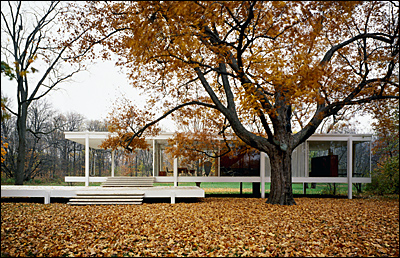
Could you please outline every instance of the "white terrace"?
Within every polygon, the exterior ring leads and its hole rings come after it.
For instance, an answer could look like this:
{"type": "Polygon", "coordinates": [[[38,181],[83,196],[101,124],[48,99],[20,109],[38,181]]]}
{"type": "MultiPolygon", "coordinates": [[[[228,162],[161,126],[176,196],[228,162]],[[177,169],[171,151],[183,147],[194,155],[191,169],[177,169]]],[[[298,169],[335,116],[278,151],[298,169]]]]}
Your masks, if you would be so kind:
{"type": "MultiPolygon", "coordinates": [[[[348,198],[352,200],[352,183],[371,183],[370,168],[370,143],[372,139],[372,134],[315,134],[294,150],[292,158],[292,183],[302,183],[305,192],[307,183],[348,183],[348,198]]],[[[174,134],[165,132],[153,138],[148,138],[146,142],[150,143],[153,159],[152,174],[155,183],[165,182],[174,183],[174,188],[181,182],[250,182],[261,185],[261,197],[265,199],[265,183],[270,182],[270,167],[268,155],[264,153],[243,157],[235,161],[222,158],[210,159],[210,164],[208,168],[204,167],[198,168],[181,166],[178,157],[169,161],[164,152],[168,140],[174,134]]],[[[85,146],[85,177],[65,176],[65,182],[84,182],[85,186],[89,186],[89,182],[104,182],[108,177],[93,177],[89,175],[89,148],[100,149],[99,145],[107,138],[110,132],[65,132],[65,138],[85,146]]],[[[112,154],[111,178],[115,176],[114,159],[114,151],[112,154]]]]}

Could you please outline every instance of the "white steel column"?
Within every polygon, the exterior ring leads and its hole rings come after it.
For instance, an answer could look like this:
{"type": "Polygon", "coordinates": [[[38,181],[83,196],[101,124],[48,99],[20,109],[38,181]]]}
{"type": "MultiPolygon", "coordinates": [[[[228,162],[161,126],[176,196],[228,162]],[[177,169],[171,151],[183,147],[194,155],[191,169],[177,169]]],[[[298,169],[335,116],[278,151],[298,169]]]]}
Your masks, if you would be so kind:
{"type": "Polygon", "coordinates": [[[171,204],[175,204],[176,200],[176,194],[174,190],[172,193],[171,191],[171,204]]]}
{"type": "Polygon", "coordinates": [[[371,173],[372,169],[372,162],[371,164],[372,160],[372,151],[371,146],[372,142],[370,140],[369,142],[369,166],[370,164],[369,169],[369,176],[371,179],[372,175],[371,173]]]}
{"type": "Polygon", "coordinates": [[[156,159],[157,158],[156,155],[156,141],[157,140],[153,139],[153,177],[155,177],[156,172],[155,174],[157,164],[156,159]]]}
{"type": "Polygon", "coordinates": [[[347,142],[347,172],[348,190],[348,199],[352,199],[352,181],[353,163],[353,144],[352,137],[350,136],[347,142]]]}
{"type": "Polygon", "coordinates": [[[89,186],[89,134],[87,130],[87,133],[85,135],[85,186],[89,186]]]}
{"type": "Polygon", "coordinates": [[[174,182],[174,186],[178,186],[178,181],[177,183],[178,179],[178,159],[176,158],[174,158],[173,164],[173,168],[174,182]]]}
{"type": "MultiPolygon", "coordinates": [[[[309,176],[309,143],[310,142],[306,141],[304,143],[304,149],[305,153],[304,158],[304,177],[308,178],[309,176]]],[[[303,194],[306,194],[306,190],[305,183],[303,183],[303,194]]],[[[307,183],[308,187],[311,183],[307,183]]]]}
{"type": "Polygon", "coordinates": [[[265,165],[266,153],[262,152],[260,154],[260,167],[261,185],[261,198],[265,198],[265,165]]]}
{"type": "Polygon", "coordinates": [[[304,166],[305,172],[304,170],[305,176],[305,177],[309,177],[309,142],[307,141],[303,144],[305,144],[305,161],[304,166]]]}
{"type": "Polygon", "coordinates": [[[112,150],[111,151],[111,177],[114,177],[115,165],[115,159],[114,152],[116,151],[112,150]]]}

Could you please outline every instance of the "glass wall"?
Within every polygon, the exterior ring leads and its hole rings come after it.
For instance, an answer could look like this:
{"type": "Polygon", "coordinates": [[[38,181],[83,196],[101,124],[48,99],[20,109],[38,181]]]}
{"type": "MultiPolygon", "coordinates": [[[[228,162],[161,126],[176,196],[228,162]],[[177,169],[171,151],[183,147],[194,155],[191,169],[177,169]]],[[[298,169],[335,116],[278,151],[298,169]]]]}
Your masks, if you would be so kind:
{"type": "Polygon", "coordinates": [[[308,141],[309,153],[309,161],[308,171],[310,177],[347,177],[347,141],[308,141]]]}
{"type": "Polygon", "coordinates": [[[305,172],[306,169],[305,168],[306,152],[305,143],[300,144],[297,148],[296,147],[292,153],[292,177],[303,177],[307,176],[305,172]]]}
{"type": "Polygon", "coordinates": [[[370,159],[370,142],[366,142],[354,141],[353,144],[353,177],[370,177],[370,168],[371,164],[370,159]]]}
{"type": "MultiPolygon", "coordinates": [[[[188,155],[183,155],[177,159],[178,163],[178,176],[218,176],[219,171],[218,158],[213,158],[209,156],[215,155],[215,151],[206,150],[202,152],[194,151],[188,152],[188,155]]],[[[169,145],[165,143],[156,143],[155,170],[155,176],[173,176],[173,170],[174,158],[171,153],[167,151],[169,145]]]]}
{"type": "MultiPolygon", "coordinates": [[[[204,176],[209,177],[220,176],[233,177],[238,176],[243,177],[256,176],[260,176],[260,152],[256,150],[240,149],[242,148],[232,148],[232,153],[226,155],[219,158],[209,157],[215,155],[216,150],[207,150],[202,153],[198,152],[192,155],[182,156],[178,158],[178,176],[204,176]]],[[[347,157],[348,159],[347,141],[307,141],[307,143],[302,144],[295,149],[292,154],[292,177],[347,177],[347,157]],[[305,162],[307,159],[307,149],[308,151],[308,171],[305,162]]],[[[353,141],[353,177],[370,177],[370,142],[360,141],[353,141]]],[[[155,158],[156,176],[173,176],[173,170],[174,158],[166,150],[167,144],[157,143],[155,158]]],[[[268,157],[266,154],[265,171],[265,176],[270,177],[270,166],[268,157]]],[[[135,161],[131,160],[133,164],[141,164],[135,161]]],[[[147,156],[152,158],[152,155],[147,156]]]]}
{"type": "Polygon", "coordinates": [[[137,150],[131,153],[127,153],[126,151],[122,150],[116,150],[114,154],[115,158],[114,165],[115,163],[115,176],[134,176],[141,177],[152,176],[153,162],[153,155],[152,150],[137,150]]]}
{"type": "Polygon", "coordinates": [[[178,176],[218,176],[218,158],[213,158],[213,151],[203,151],[206,153],[200,153],[200,152],[193,157],[182,157],[178,158],[178,176]]]}
{"type": "Polygon", "coordinates": [[[173,170],[174,158],[168,153],[166,151],[167,144],[164,144],[156,143],[155,158],[154,164],[155,166],[155,176],[173,176],[173,170]]]}
{"type": "Polygon", "coordinates": [[[235,150],[232,150],[232,153],[225,155],[220,158],[220,176],[260,176],[260,151],[252,149],[250,150],[244,150],[240,148],[236,148],[235,150]]]}

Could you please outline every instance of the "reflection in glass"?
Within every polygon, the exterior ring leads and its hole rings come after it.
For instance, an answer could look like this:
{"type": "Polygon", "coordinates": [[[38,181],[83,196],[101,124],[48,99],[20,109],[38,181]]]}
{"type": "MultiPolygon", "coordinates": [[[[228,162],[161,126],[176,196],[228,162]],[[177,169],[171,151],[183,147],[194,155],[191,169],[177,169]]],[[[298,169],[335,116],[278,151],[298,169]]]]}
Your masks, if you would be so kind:
{"type": "Polygon", "coordinates": [[[347,176],[347,141],[309,141],[309,176],[324,177],[337,177],[335,176],[343,177],[347,176]]]}
{"type": "Polygon", "coordinates": [[[246,147],[246,149],[238,148],[232,150],[232,154],[222,156],[220,159],[221,166],[220,169],[221,176],[260,176],[260,153],[258,150],[250,149],[250,150],[246,147]]]}
{"type": "Polygon", "coordinates": [[[370,142],[353,142],[353,177],[369,177],[370,175],[370,142]]]}

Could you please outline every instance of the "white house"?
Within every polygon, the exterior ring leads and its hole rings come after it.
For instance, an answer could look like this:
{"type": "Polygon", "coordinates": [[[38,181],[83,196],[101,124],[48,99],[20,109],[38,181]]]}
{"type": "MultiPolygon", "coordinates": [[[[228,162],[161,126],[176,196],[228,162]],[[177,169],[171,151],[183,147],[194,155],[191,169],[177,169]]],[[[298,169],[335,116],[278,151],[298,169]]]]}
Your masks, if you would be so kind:
{"type": "MultiPolygon", "coordinates": [[[[372,134],[314,134],[307,141],[296,148],[292,156],[292,183],[302,183],[305,192],[305,183],[348,183],[348,198],[352,200],[352,183],[371,183],[370,169],[371,147],[372,134]]],[[[261,189],[261,197],[265,199],[265,183],[270,182],[270,167],[268,155],[264,153],[241,157],[236,160],[227,160],[223,158],[210,159],[209,165],[195,168],[191,167],[180,167],[179,158],[168,160],[164,154],[164,150],[173,134],[164,132],[157,136],[145,140],[150,144],[153,158],[152,175],[156,182],[173,182],[175,187],[180,182],[245,182],[260,183],[261,189]]],[[[85,182],[85,186],[89,186],[89,182],[104,182],[107,177],[90,177],[89,172],[89,148],[100,149],[99,145],[107,138],[110,132],[64,132],[66,139],[85,145],[85,177],[75,177],[69,176],[65,177],[65,182],[85,182]]],[[[114,177],[114,155],[112,151],[111,177],[114,177]]]]}

